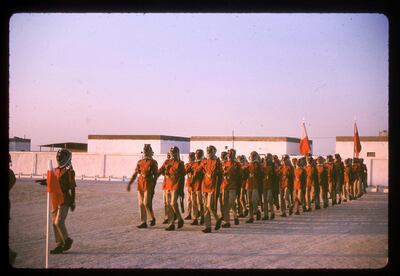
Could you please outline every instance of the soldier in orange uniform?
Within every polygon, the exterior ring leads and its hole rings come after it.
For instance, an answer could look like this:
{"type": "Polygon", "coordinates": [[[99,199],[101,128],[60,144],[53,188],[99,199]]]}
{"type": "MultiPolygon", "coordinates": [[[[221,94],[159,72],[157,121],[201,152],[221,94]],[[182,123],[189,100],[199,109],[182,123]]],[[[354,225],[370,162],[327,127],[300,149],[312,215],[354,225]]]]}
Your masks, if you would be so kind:
{"type": "Polygon", "coordinates": [[[139,174],[137,189],[138,193],[138,201],[140,209],[141,224],[136,227],[141,228],[147,228],[147,215],[151,217],[150,225],[154,226],[156,221],[152,207],[152,200],[156,183],[158,167],[157,161],[152,158],[153,154],[152,148],[149,144],[145,144],[143,152],[144,154],[144,158],[138,161],[135,171],[130,180],[127,187],[127,191],[129,191],[132,184],[135,180],[139,174]]]}
{"type": "Polygon", "coordinates": [[[187,220],[191,220],[192,218],[192,212],[193,206],[192,199],[192,195],[193,187],[192,189],[193,176],[192,167],[194,163],[195,159],[195,154],[194,152],[190,152],[188,158],[189,160],[187,164],[185,164],[186,182],[185,187],[186,185],[187,191],[187,205],[188,215],[183,219],[187,220]]]}
{"type": "Polygon", "coordinates": [[[316,172],[317,170],[317,182],[319,186],[320,190],[320,193],[322,197],[323,204],[323,208],[327,208],[328,206],[328,198],[327,194],[328,190],[327,176],[327,170],[323,162],[323,157],[321,156],[320,155],[317,159],[316,172]]]}
{"type": "Polygon", "coordinates": [[[337,194],[339,198],[337,202],[339,204],[341,204],[342,200],[346,200],[345,196],[344,181],[344,165],[341,159],[340,154],[335,154],[334,168],[336,183],[336,190],[335,199],[337,199],[337,194]]]}
{"type": "Polygon", "coordinates": [[[200,172],[199,168],[204,158],[204,153],[202,149],[197,149],[195,153],[195,160],[191,167],[192,179],[192,202],[193,210],[192,212],[194,217],[191,225],[204,225],[204,208],[202,192],[202,184],[204,176],[204,173],[200,172]],[[199,172],[195,175],[196,170],[199,172]],[[198,220],[200,217],[200,223],[198,220]]]}
{"type": "Polygon", "coordinates": [[[274,176],[272,189],[274,201],[274,205],[275,205],[277,210],[281,209],[280,208],[279,197],[280,190],[279,183],[279,173],[280,163],[279,159],[277,155],[273,155],[274,176]]]}
{"type": "Polygon", "coordinates": [[[345,197],[345,201],[350,200],[350,202],[353,198],[353,187],[352,185],[353,181],[352,168],[351,159],[349,158],[345,160],[344,171],[344,175],[345,197]]]}
{"type": "Polygon", "coordinates": [[[352,195],[353,199],[357,199],[357,198],[361,197],[362,192],[361,191],[361,184],[362,172],[362,168],[358,158],[354,158],[353,161],[352,167],[353,185],[353,193],[352,195]]]}
{"type": "MultiPolygon", "coordinates": [[[[165,188],[167,180],[168,179],[164,178],[162,186],[163,193],[163,197],[164,213],[164,221],[161,223],[166,224],[168,224],[169,220],[168,215],[169,211],[169,207],[167,196],[167,191],[165,188]]],[[[171,149],[167,152],[166,159],[169,160],[171,159],[171,154],[170,152],[172,148],[169,148],[171,149]]]]}
{"type": "Polygon", "coordinates": [[[327,161],[325,164],[326,169],[327,173],[327,178],[328,186],[329,198],[327,199],[331,199],[332,203],[332,205],[333,207],[336,203],[336,173],[332,155],[328,155],[327,157],[327,161]]]}
{"type": "Polygon", "coordinates": [[[299,209],[301,204],[302,204],[301,199],[301,194],[302,178],[303,180],[305,174],[305,170],[300,166],[296,158],[293,158],[292,160],[294,168],[294,180],[293,195],[294,203],[295,215],[299,215],[300,213],[299,209]]]}
{"type": "Polygon", "coordinates": [[[234,212],[233,213],[235,226],[239,224],[239,221],[235,206],[236,193],[241,184],[242,175],[241,172],[241,167],[239,163],[236,159],[236,152],[233,148],[227,151],[227,161],[222,161],[222,174],[223,180],[221,186],[221,190],[223,201],[223,220],[226,222],[221,226],[224,228],[230,228],[230,211],[234,212]]]}
{"type": "MultiPolygon", "coordinates": [[[[239,195],[238,194],[239,200],[238,199],[239,213],[239,217],[246,217],[248,214],[249,210],[248,205],[248,201],[246,187],[246,180],[244,174],[242,174],[242,178],[239,195]]],[[[244,155],[240,155],[238,159],[241,165],[241,169],[249,163],[244,155]]]]}
{"type": "Polygon", "coordinates": [[[305,157],[301,157],[298,161],[297,165],[303,169],[303,173],[301,178],[300,179],[300,200],[302,204],[302,211],[305,212],[306,212],[307,209],[306,204],[306,179],[307,177],[305,169],[306,163],[306,159],[305,157]]]}
{"type": "Polygon", "coordinates": [[[262,193],[264,207],[263,205],[263,215],[262,220],[274,219],[275,217],[273,201],[273,195],[272,190],[275,172],[273,163],[272,158],[269,158],[267,154],[267,157],[265,161],[262,165],[261,167],[262,171],[262,175],[263,181],[262,180],[263,188],[262,193]],[[270,211],[270,218],[268,215],[270,211]]]}
{"type": "Polygon", "coordinates": [[[205,206],[205,211],[204,215],[205,223],[205,229],[201,230],[205,233],[211,233],[211,216],[212,214],[216,221],[215,230],[219,230],[221,226],[222,221],[217,215],[213,206],[217,200],[216,195],[217,189],[217,185],[219,184],[222,177],[222,172],[221,163],[219,159],[216,155],[216,148],[211,145],[207,147],[207,159],[203,160],[199,166],[194,173],[195,178],[199,173],[205,174],[204,175],[202,186],[203,198],[205,206]]]}
{"type": "Polygon", "coordinates": [[[362,173],[361,181],[362,185],[361,184],[362,188],[361,187],[362,194],[363,194],[367,193],[366,188],[368,187],[367,180],[367,169],[366,164],[362,161],[365,161],[361,158],[360,157],[360,162],[362,170],[361,169],[362,173]]]}
{"type": "Polygon", "coordinates": [[[311,157],[308,156],[306,159],[307,165],[305,166],[306,178],[306,191],[305,195],[306,203],[306,211],[309,212],[312,210],[311,203],[312,197],[314,196],[314,192],[313,191],[315,186],[316,172],[315,168],[313,165],[311,157]]]}
{"type": "Polygon", "coordinates": [[[293,178],[293,172],[291,167],[285,159],[281,159],[281,165],[279,169],[279,178],[280,190],[281,212],[281,217],[286,217],[286,208],[289,208],[289,215],[291,215],[293,211],[292,206],[290,194],[290,188],[289,183],[291,178],[293,178]]]}
{"type": "MultiPolygon", "coordinates": [[[[222,184],[223,179],[221,177],[220,182],[217,186],[218,187],[217,192],[217,203],[219,203],[220,210],[219,210],[221,215],[220,218],[222,218],[224,213],[223,208],[223,203],[222,192],[220,189],[220,188],[222,184]]],[[[226,151],[222,151],[220,155],[220,159],[222,165],[223,162],[225,162],[228,160],[227,153],[226,151]]],[[[214,210],[218,213],[217,209],[214,210]]],[[[216,204],[215,207],[217,208],[216,204]]]]}
{"type": "Polygon", "coordinates": [[[246,179],[246,183],[247,197],[249,204],[249,218],[245,223],[254,223],[254,214],[256,214],[259,221],[261,215],[258,211],[258,189],[262,182],[262,174],[260,160],[258,153],[256,151],[252,151],[250,155],[250,163],[249,163],[242,167],[243,171],[244,178],[246,179]]]}
{"type": "Polygon", "coordinates": [[[182,228],[184,221],[179,210],[177,201],[180,189],[183,189],[180,186],[185,175],[185,167],[183,161],[180,160],[179,153],[179,148],[175,146],[170,150],[171,158],[166,160],[162,166],[158,171],[158,176],[162,174],[166,180],[165,182],[166,200],[168,204],[168,212],[169,226],[164,230],[171,231],[175,230],[175,214],[178,219],[178,228],[182,228]]]}

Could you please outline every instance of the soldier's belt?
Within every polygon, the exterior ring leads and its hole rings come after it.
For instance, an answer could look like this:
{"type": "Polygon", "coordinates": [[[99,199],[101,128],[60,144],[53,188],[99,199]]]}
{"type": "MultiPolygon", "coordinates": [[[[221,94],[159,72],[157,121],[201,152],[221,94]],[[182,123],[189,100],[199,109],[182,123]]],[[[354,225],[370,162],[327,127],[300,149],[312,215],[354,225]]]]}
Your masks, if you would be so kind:
{"type": "Polygon", "coordinates": [[[256,175],[251,173],[250,172],[249,177],[251,177],[251,178],[255,176],[256,175]]]}
{"type": "Polygon", "coordinates": [[[223,178],[229,180],[230,178],[230,176],[223,176],[223,178]]]}
{"type": "Polygon", "coordinates": [[[208,178],[212,178],[212,175],[207,173],[204,175],[208,177],[208,178]]]}

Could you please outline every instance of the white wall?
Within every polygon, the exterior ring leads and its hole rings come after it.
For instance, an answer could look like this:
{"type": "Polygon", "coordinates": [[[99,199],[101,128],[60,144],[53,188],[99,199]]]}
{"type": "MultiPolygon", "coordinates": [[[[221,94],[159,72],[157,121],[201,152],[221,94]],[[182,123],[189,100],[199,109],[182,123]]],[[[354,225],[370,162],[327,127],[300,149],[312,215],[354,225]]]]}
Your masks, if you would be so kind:
{"type": "Polygon", "coordinates": [[[88,153],[102,153],[125,154],[140,154],[143,150],[144,144],[150,144],[155,154],[161,153],[160,140],[140,140],[118,139],[88,139],[88,153]]]}
{"type": "MultiPolygon", "coordinates": [[[[388,186],[388,141],[361,141],[362,150],[359,155],[359,158],[363,158],[368,170],[368,183],[372,185],[379,185],[388,186]],[[375,152],[375,157],[367,157],[367,152],[375,152]]],[[[353,152],[354,146],[353,141],[336,141],[336,153],[339,153],[343,159],[349,158],[353,158],[353,152]]]]}
{"type": "Polygon", "coordinates": [[[161,148],[160,152],[156,152],[162,154],[166,154],[170,149],[172,147],[177,146],[179,149],[181,154],[188,154],[190,150],[190,141],[185,141],[167,140],[161,140],[161,148]]]}
{"type": "MultiPolygon", "coordinates": [[[[256,151],[260,154],[265,154],[269,153],[273,154],[280,156],[287,153],[287,142],[283,141],[275,141],[277,142],[269,141],[235,141],[234,146],[238,155],[244,155],[248,157],[252,151],[256,151]]],[[[232,146],[232,141],[191,141],[190,146],[190,151],[194,152],[198,149],[203,149],[206,155],[206,148],[210,145],[214,145],[217,149],[217,155],[220,156],[221,151],[226,151],[225,146],[227,146],[229,150],[232,146]]],[[[296,144],[298,148],[298,142],[296,144]]],[[[298,150],[297,148],[297,154],[298,150]]]]}

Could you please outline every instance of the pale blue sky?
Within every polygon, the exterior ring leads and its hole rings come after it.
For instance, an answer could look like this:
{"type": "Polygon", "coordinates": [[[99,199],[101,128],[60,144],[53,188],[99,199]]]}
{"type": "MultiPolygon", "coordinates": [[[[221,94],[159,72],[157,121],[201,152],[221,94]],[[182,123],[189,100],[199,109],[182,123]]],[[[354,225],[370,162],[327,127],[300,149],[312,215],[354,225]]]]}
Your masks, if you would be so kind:
{"type": "MultiPolygon", "coordinates": [[[[381,14],[128,14],[14,14],[10,21],[10,136],[24,136],[32,139],[32,150],[37,150],[39,144],[69,141],[86,143],[88,134],[157,134],[182,136],[203,135],[230,135],[233,128],[239,136],[282,136],[299,137],[301,120],[305,118],[309,137],[334,137],[340,135],[352,135],[354,117],[356,117],[360,135],[378,135],[379,130],[388,129],[388,20],[381,14]]],[[[314,139],[314,154],[334,153],[334,139],[314,139]]]]}

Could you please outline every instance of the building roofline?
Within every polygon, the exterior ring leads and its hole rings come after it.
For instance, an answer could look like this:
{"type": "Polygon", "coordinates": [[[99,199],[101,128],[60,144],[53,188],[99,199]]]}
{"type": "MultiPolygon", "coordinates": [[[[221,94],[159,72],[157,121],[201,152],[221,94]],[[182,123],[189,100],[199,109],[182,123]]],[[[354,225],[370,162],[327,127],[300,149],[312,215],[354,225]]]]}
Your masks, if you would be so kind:
{"type": "Polygon", "coordinates": [[[190,138],[188,137],[171,136],[165,135],[88,135],[88,139],[107,140],[166,140],[179,141],[183,141],[190,142],[190,138]]]}
{"type": "Polygon", "coordinates": [[[9,142],[31,142],[31,139],[22,138],[14,136],[13,138],[9,138],[9,142]]]}
{"type": "MultiPolygon", "coordinates": [[[[276,142],[288,142],[299,143],[300,139],[299,138],[289,137],[274,137],[254,136],[234,136],[234,141],[255,141],[276,142]]],[[[191,136],[191,141],[232,141],[232,136],[191,136]]],[[[309,140],[311,145],[313,140],[309,140]]]]}
{"type": "MultiPolygon", "coordinates": [[[[361,142],[375,142],[384,141],[388,141],[388,136],[359,136],[361,142]]],[[[336,142],[353,142],[354,138],[354,136],[336,136],[336,142]]]]}

